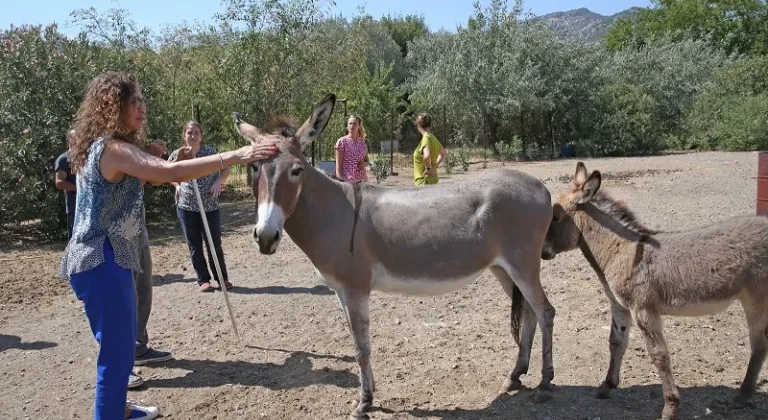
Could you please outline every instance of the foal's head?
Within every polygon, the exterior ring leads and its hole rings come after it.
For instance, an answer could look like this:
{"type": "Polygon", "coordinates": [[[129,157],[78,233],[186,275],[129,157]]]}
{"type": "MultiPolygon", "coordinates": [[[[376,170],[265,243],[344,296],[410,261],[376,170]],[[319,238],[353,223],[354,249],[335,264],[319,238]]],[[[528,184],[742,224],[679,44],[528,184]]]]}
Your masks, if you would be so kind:
{"type": "Polygon", "coordinates": [[[581,205],[590,201],[594,196],[601,184],[601,175],[599,171],[593,171],[589,176],[585,166],[582,162],[578,162],[575,174],[573,178],[573,187],[571,191],[561,195],[557,202],[553,205],[553,218],[548,230],[542,252],[542,259],[549,260],[554,258],[557,254],[577,248],[580,236],[580,230],[574,220],[574,214],[581,209],[581,205]]]}
{"type": "Polygon", "coordinates": [[[293,212],[302,190],[304,170],[309,165],[302,152],[322,134],[333,111],[336,99],[334,94],[328,94],[315,108],[311,116],[298,128],[286,121],[281,122],[279,128],[270,135],[241,120],[239,114],[235,114],[236,128],[242,136],[254,142],[268,140],[277,141],[280,152],[269,159],[253,163],[253,192],[256,199],[258,220],[252,234],[262,254],[274,254],[281,239],[284,222],[293,212]]]}
{"type": "Polygon", "coordinates": [[[548,260],[554,258],[558,254],[578,248],[582,233],[586,229],[604,228],[612,234],[629,241],[647,244],[658,247],[659,243],[653,236],[656,232],[647,228],[641,224],[623,202],[614,200],[607,194],[599,190],[603,179],[599,170],[588,174],[585,166],[582,162],[578,162],[573,179],[573,187],[570,192],[561,195],[557,202],[553,206],[553,218],[550,224],[542,251],[542,259],[548,260]]]}

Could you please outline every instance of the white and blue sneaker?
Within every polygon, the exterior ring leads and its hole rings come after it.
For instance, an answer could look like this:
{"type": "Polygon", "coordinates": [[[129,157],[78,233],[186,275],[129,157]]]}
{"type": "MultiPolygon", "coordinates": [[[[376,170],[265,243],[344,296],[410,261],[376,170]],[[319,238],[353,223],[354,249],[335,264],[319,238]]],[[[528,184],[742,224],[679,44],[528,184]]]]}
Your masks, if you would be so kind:
{"type": "Polygon", "coordinates": [[[138,375],[132,372],[129,376],[128,385],[128,389],[133,389],[139,387],[144,384],[144,380],[138,375]]]}
{"type": "Polygon", "coordinates": [[[160,413],[158,407],[150,407],[144,406],[134,402],[129,401],[126,407],[126,411],[130,410],[125,420],[152,420],[158,417],[160,413]]]}

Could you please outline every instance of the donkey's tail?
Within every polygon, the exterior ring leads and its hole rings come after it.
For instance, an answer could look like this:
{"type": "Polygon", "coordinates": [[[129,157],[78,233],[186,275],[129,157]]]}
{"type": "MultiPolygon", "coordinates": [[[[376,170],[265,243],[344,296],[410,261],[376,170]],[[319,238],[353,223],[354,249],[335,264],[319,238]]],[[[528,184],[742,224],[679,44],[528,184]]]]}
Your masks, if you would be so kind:
{"type": "Polygon", "coordinates": [[[512,285],[513,289],[510,319],[512,335],[517,345],[520,346],[520,331],[523,305],[525,304],[525,300],[519,288],[513,283],[512,285]]]}

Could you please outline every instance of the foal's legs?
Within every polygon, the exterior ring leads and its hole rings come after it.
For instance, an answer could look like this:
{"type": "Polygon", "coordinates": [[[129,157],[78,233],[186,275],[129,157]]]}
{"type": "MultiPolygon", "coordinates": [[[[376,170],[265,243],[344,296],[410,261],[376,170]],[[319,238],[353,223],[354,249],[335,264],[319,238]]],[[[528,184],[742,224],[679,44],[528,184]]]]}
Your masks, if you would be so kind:
{"type": "MultiPolygon", "coordinates": [[[[502,392],[507,392],[519,389],[522,387],[520,376],[527,373],[536,329],[536,314],[526,300],[524,301],[522,310],[521,333],[517,359],[514,368],[511,370],[503,387],[502,392]]],[[[495,266],[490,269],[502,286],[507,295],[512,299],[515,285],[512,279],[503,268],[495,266]]]]}
{"type": "Polygon", "coordinates": [[[356,419],[368,419],[366,412],[370,410],[373,400],[373,394],[375,387],[370,359],[371,351],[369,305],[369,294],[344,289],[339,291],[339,300],[344,309],[355,347],[355,356],[360,368],[360,375],[361,387],[358,405],[349,417],[356,419]]]}
{"type": "Polygon", "coordinates": [[[743,406],[756,390],[756,383],[768,351],[768,308],[762,299],[743,299],[742,304],[744,308],[748,325],[751,350],[751,355],[746,374],[739,391],[734,400],[735,406],[743,406]]]}
{"type": "Polygon", "coordinates": [[[524,298],[535,313],[537,322],[542,332],[542,377],[534,399],[535,402],[543,402],[551,399],[551,382],[554,377],[553,357],[552,353],[553,337],[552,339],[555,309],[548,300],[540,282],[540,255],[531,256],[517,254],[503,267],[511,278],[515,280],[515,284],[520,290],[524,298]]]}
{"type": "Polygon", "coordinates": [[[678,418],[678,411],[680,403],[680,398],[671,369],[671,362],[668,350],[663,334],[662,318],[656,311],[644,309],[633,310],[633,315],[638,327],[646,341],[647,351],[657,369],[659,375],[662,382],[662,386],[664,397],[664,407],[662,413],[662,420],[674,420],[678,418]]]}
{"type": "Polygon", "coordinates": [[[598,389],[598,398],[603,399],[609,398],[610,390],[617,388],[620,382],[620,373],[622,361],[629,342],[630,328],[632,321],[630,312],[616,302],[611,302],[612,317],[609,337],[610,361],[608,371],[605,379],[598,389]]]}

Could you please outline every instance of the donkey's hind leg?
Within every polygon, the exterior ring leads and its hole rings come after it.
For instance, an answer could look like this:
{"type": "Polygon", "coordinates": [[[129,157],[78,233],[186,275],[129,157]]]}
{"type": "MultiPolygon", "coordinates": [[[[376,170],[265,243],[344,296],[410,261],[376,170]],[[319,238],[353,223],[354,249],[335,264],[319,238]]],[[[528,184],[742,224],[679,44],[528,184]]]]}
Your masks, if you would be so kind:
{"type": "Polygon", "coordinates": [[[512,334],[518,346],[518,355],[514,368],[510,371],[501,392],[508,392],[520,389],[523,386],[520,380],[520,376],[528,372],[532,347],[536,329],[536,314],[525,299],[518,299],[523,301],[517,303],[518,297],[514,296],[521,292],[517,289],[512,279],[503,268],[495,266],[490,269],[496,277],[505,292],[512,300],[512,304],[510,317],[512,334]],[[519,321],[519,325],[515,325],[518,315],[517,310],[522,312],[519,321]],[[515,307],[522,304],[522,308],[515,307]]]}
{"type": "Polygon", "coordinates": [[[662,383],[662,389],[664,396],[664,406],[662,412],[662,420],[677,420],[680,402],[679,390],[675,384],[674,377],[671,368],[671,360],[663,332],[663,327],[661,315],[656,310],[643,308],[638,310],[633,309],[632,314],[635,321],[646,342],[647,351],[655,366],[662,383]]]}
{"type": "Polygon", "coordinates": [[[751,349],[751,354],[746,373],[738,393],[734,399],[734,405],[737,407],[743,406],[754,393],[756,389],[756,384],[768,351],[768,303],[763,299],[750,298],[741,300],[747,320],[748,326],[751,349]]]}
{"type": "Polygon", "coordinates": [[[369,305],[369,294],[349,291],[344,289],[339,292],[339,300],[343,307],[354,343],[355,349],[355,356],[360,368],[360,377],[361,387],[358,405],[350,415],[351,419],[369,419],[367,413],[372,407],[375,385],[370,361],[371,351],[369,305]]]}
{"type": "Polygon", "coordinates": [[[540,255],[522,255],[516,254],[508,263],[501,265],[512,279],[535,314],[538,325],[541,329],[542,335],[542,377],[535,396],[534,401],[538,403],[544,402],[550,399],[552,390],[551,382],[554,377],[553,356],[552,350],[553,344],[553,329],[555,313],[555,309],[548,300],[540,282],[540,255]]]}

